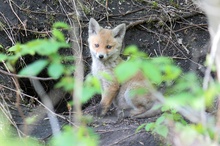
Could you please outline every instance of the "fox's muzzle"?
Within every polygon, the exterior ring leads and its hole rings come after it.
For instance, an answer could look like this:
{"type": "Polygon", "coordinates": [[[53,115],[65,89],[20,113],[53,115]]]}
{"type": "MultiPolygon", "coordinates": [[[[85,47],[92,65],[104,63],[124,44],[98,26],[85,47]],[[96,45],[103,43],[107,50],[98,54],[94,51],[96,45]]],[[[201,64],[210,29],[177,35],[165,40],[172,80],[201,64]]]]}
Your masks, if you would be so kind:
{"type": "Polygon", "coordinates": [[[105,56],[101,54],[97,56],[100,58],[98,59],[103,59],[104,57],[105,56]]]}
{"type": "Polygon", "coordinates": [[[109,57],[107,56],[109,55],[101,53],[97,53],[96,55],[96,59],[97,58],[100,60],[105,60],[109,57]]]}

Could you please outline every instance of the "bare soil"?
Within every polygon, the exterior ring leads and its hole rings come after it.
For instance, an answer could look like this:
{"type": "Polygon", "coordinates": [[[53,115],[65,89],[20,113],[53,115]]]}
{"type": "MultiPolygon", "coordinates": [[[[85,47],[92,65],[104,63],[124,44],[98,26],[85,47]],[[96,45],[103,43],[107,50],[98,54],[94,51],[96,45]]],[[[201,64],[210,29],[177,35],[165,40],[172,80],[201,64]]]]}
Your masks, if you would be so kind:
{"type": "MultiPolygon", "coordinates": [[[[87,46],[88,28],[88,22],[91,16],[99,21],[102,26],[106,26],[113,27],[122,23],[126,23],[127,29],[124,46],[136,44],[142,51],[147,53],[150,57],[159,56],[168,56],[174,59],[176,63],[185,71],[195,71],[202,77],[205,69],[204,62],[205,56],[209,49],[209,37],[205,15],[190,1],[178,0],[166,1],[168,0],[157,0],[153,2],[149,0],[144,0],[108,1],[108,8],[107,10],[105,1],[99,0],[87,0],[82,2],[83,4],[84,15],[82,15],[81,24],[83,29],[82,38],[84,52],[83,53],[85,61],[85,72],[88,74],[91,62],[91,58],[87,46]]],[[[30,40],[43,37],[49,37],[52,24],[57,21],[63,21],[69,23],[68,19],[73,10],[72,6],[65,1],[47,0],[38,1],[26,0],[2,0],[0,3],[0,43],[3,47],[0,51],[4,52],[16,42],[24,43],[30,40]]],[[[1,97],[7,98],[7,105],[10,109],[12,116],[12,120],[19,129],[24,130],[25,126],[23,119],[29,115],[38,115],[38,122],[33,125],[27,125],[28,132],[27,133],[43,141],[47,141],[52,135],[50,125],[46,113],[46,109],[40,103],[35,92],[28,79],[19,79],[23,94],[23,99],[20,107],[24,114],[22,117],[15,106],[15,86],[11,75],[0,72],[0,91],[1,97]],[[33,96],[34,100],[30,100],[33,96]]],[[[125,119],[118,121],[112,110],[107,117],[101,118],[94,116],[94,121],[91,125],[100,136],[100,146],[118,145],[123,146],[155,146],[164,145],[160,137],[147,132],[143,130],[139,132],[135,133],[137,127],[144,123],[154,121],[156,117],[145,119],[125,119]]],[[[61,126],[71,123],[68,119],[68,112],[66,106],[67,101],[71,97],[62,95],[66,97],[57,104],[55,108],[59,116],[58,118],[61,126]]],[[[97,96],[88,103],[83,106],[85,113],[89,113],[99,101],[100,96],[97,96]]],[[[17,69],[19,70],[25,63],[27,64],[38,58],[27,56],[18,63],[17,69]]],[[[45,89],[48,93],[55,81],[41,82],[45,85],[45,89]]],[[[4,65],[0,64],[0,69],[5,70],[4,65]]],[[[71,54],[71,51],[65,51],[66,54],[71,54]]],[[[44,73],[40,76],[47,76],[44,73]]]]}

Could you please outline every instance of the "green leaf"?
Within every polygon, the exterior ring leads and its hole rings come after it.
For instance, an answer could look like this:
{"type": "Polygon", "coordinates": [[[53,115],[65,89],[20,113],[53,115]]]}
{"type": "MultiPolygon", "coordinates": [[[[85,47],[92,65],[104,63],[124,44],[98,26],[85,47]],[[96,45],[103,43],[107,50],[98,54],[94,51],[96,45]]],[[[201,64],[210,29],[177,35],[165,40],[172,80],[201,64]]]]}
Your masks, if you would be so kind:
{"type": "Polygon", "coordinates": [[[207,132],[206,126],[205,128],[201,123],[197,123],[199,124],[192,125],[192,129],[193,128],[198,132],[202,134],[205,134],[203,133],[207,132]]]}
{"type": "Polygon", "coordinates": [[[66,146],[70,146],[77,140],[75,136],[73,136],[77,133],[74,133],[73,129],[69,126],[65,126],[63,129],[63,132],[60,134],[52,138],[51,141],[52,144],[50,145],[57,146],[62,146],[63,144],[64,142],[66,146]]]}
{"type": "Polygon", "coordinates": [[[37,40],[33,40],[28,42],[29,43],[23,44],[17,44],[9,49],[9,51],[11,51],[17,53],[19,52],[21,56],[28,55],[26,54],[34,55],[37,49],[38,50],[41,46],[41,45],[47,41],[48,40],[38,39],[37,40]]]}
{"type": "Polygon", "coordinates": [[[194,97],[191,93],[187,92],[183,92],[181,93],[177,93],[172,95],[167,98],[166,97],[166,102],[165,102],[168,106],[175,107],[187,105],[193,101],[194,97]]]}
{"type": "Polygon", "coordinates": [[[205,109],[205,104],[204,99],[205,101],[204,97],[201,96],[197,97],[195,96],[191,101],[189,105],[192,105],[190,106],[197,110],[200,110],[205,109]]]}
{"type": "MultiPolygon", "coordinates": [[[[10,64],[11,65],[15,65],[16,61],[20,58],[20,54],[19,53],[15,53],[15,55],[10,55],[7,57],[8,65],[10,64]]],[[[6,61],[6,63],[7,63],[7,62],[6,61]]]]}
{"type": "Polygon", "coordinates": [[[83,103],[89,102],[87,101],[90,99],[96,94],[100,93],[98,89],[97,91],[97,89],[93,87],[85,86],[83,89],[81,101],[83,103]]]}
{"type": "Polygon", "coordinates": [[[138,47],[134,45],[130,45],[132,46],[129,46],[125,49],[124,54],[125,55],[134,55],[138,53],[138,47]]]}
{"type": "Polygon", "coordinates": [[[69,126],[66,126],[62,129],[64,129],[62,133],[52,138],[50,145],[57,146],[63,146],[65,142],[65,146],[96,146],[98,145],[99,137],[95,134],[94,130],[85,126],[80,126],[77,128],[73,129],[73,128],[69,126]]]}
{"type": "Polygon", "coordinates": [[[133,76],[137,73],[139,69],[139,65],[136,63],[132,61],[127,61],[125,62],[124,62],[118,65],[115,69],[115,73],[119,81],[120,82],[124,82],[131,78],[133,76]]]}
{"type": "Polygon", "coordinates": [[[189,86],[188,82],[179,82],[175,84],[170,90],[173,92],[181,92],[188,89],[189,87],[189,86]]]}
{"type": "Polygon", "coordinates": [[[61,78],[61,80],[54,86],[57,88],[62,88],[66,90],[64,91],[72,91],[74,87],[74,78],[72,77],[65,77],[61,78]]]}
{"type": "Polygon", "coordinates": [[[0,54],[0,61],[3,61],[7,59],[8,57],[8,56],[4,54],[0,54]]]}
{"type": "Polygon", "coordinates": [[[164,112],[171,110],[171,107],[169,106],[164,105],[161,107],[161,111],[164,112]]]}
{"type": "Polygon", "coordinates": [[[135,133],[137,133],[138,132],[146,126],[146,123],[143,124],[142,124],[136,129],[135,133]]]}
{"type": "Polygon", "coordinates": [[[58,28],[56,29],[60,28],[65,29],[69,29],[70,28],[69,25],[63,22],[57,22],[53,24],[53,28],[58,28]]]}
{"type": "Polygon", "coordinates": [[[57,79],[63,74],[64,70],[64,66],[62,64],[58,63],[51,63],[48,68],[48,73],[52,78],[57,79]]]}
{"type": "Polygon", "coordinates": [[[146,124],[145,129],[146,131],[150,131],[153,130],[154,126],[155,128],[155,123],[151,122],[151,123],[146,124]]]}
{"type": "Polygon", "coordinates": [[[209,86],[209,87],[205,92],[204,90],[204,94],[205,102],[208,107],[213,106],[211,105],[215,102],[213,102],[217,95],[219,95],[220,91],[220,84],[218,83],[214,83],[209,86]]]}
{"type": "Polygon", "coordinates": [[[172,93],[181,92],[191,92],[193,94],[198,94],[200,92],[202,93],[203,88],[202,90],[201,85],[199,82],[199,80],[194,73],[186,73],[182,75],[181,78],[179,78],[177,79],[175,84],[171,87],[173,88],[168,89],[169,94],[170,93],[174,92],[172,93]]]}
{"type": "Polygon", "coordinates": [[[156,125],[159,125],[165,121],[166,117],[164,116],[160,116],[156,121],[156,125]]]}
{"type": "Polygon", "coordinates": [[[113,78],[109,73],[102,71],[104,72],[99,72],[99,74],[100,76],[105,78],[106,80],[111,81],[113,80],[113,78]]]}
{"type": "Polygon", "coordinates": [[[8,51],[13,52],[17,52],[21,51],[21,44],[17,43],[17,44],[9,48],[8,51]]]}
{"type": "Polygon", "coordinates": [[[57,29],[53,29],[52,31],[53,37],[57,39],[58,41],[65,42],[65,37],[63,33],[59,30],[57,29]]]}
{"type": "Polygon", "coordinates": [[[163,80],[166,81],[170,81],[176,79],[181,73],[181,69],[179,67],[171,65],[163,65],[165,66],[161,67],[164,74],[163,76],[163,80]]]}
{"type": "Polygon", "coordinates": [[[145,88],[134,88],[136,89],[132,89],[129,93],[131,98],[135,97],[134,98],[137,96],[142,96],[147,94],[150,92],[145,88]]]}
{"type": "Polygon", "coordinates": [[[144,75],[154,83],[158,84],[162,82],[162,76],[158,67],[153,64],[149,62],[143,62],[142,68],[144,75]]]}
{"type": "Polygon", "coordinates": [[[154,1],[151,2],[153,3],[151,3],[153,7],[154,8],[158,8],[158,3],[154,1]]]}
{"type": "Polygon", "coordinates": [[[89,75],[86,78],[86,79],[84,83],[83,89],[81,102],[84,103],[85,103],[96,94],[100,94],[101,92],[101,86],[99,81],[96,77],[89,75]]]}
{"type": "Polygon", "coordinates": [[[52,40],[48,41],[46,41],[40,45],[39,44],[39,48],[36,50],[38,54],[43,55],[47,55],[45,56],[50,55],[54,53],[57,53],[60,48],[65,48],[69,47],[69,45],[63,42],[59,42],[52,40]]]}
{"type": "Polygon", "coordinates": [[[138,47],[134,45],[130,45],[132,46],[128,46],[127,49],[126,47],[124,53],[122,54],[126,55],[130,55],[130,59],[138,59],[147,57],[147,54],[138,50],[138,47]]]}
{"type": "Polygon", "coordinates": [[[86,78],[85,83],[84,81],[85,86],[90,86],[96,88],[97,90],[101,90],[101,85],[98,78],[91,75],[87,75],[86,78]]]}
{"type": "Polygon", "coordinates": [[[160,135],[164,137],[165,139],[167,136],[169,131],[168,130],[167,126],[163,125],[160,125],[156,127],[155,132],[160,135]]]}
{"type": "Polygon", "coordinates": [[[181,121],[182,124],[184,124],[184,122],[185,122],[183,117],[178,113],[172,113],[173,119],[175,121],[181,121]]]}
{"type": "Polygon", "coordinates": [[[24,68],[19,72],[19,75],[30,76],[35,76],[39,74],[48,64],[49,62],[46,60],[39,60],[35,61],[36,62],[30,64],[24,68]]]}
{"type": "Polygon", "coordinates": [[[159,65],[163,65],[168,64],[166,65],[170,64],[170,66],[173,62],[171,58],[165,57],[154,57],[156,58],[152,58],[151,62],[152,60],[152,63],[159,65]]]}

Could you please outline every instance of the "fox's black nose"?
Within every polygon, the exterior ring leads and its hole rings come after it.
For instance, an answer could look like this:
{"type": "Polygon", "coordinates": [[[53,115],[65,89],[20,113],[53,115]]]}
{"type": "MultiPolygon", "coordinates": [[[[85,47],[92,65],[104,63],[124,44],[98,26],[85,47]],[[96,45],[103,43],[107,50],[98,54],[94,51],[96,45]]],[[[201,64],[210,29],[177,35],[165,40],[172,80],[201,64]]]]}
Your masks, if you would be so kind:
{"type": "Polygon", "coordinates": [[[99,59],[103,59],[104,57],[104,55],[99,55],[99,59]]]}

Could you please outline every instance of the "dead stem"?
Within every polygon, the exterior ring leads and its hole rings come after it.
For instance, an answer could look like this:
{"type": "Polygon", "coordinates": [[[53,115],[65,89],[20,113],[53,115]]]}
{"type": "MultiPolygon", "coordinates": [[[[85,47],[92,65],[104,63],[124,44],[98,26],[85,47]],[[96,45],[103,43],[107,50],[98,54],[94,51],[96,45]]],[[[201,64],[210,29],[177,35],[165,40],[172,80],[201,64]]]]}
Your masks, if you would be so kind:
{"type": "Polygon", "coordinates": [[[0,68],[0,73],[4,73],[3,74],[15,77],[22,78],[28,78],[40,80],[45,80],[43,81],[49,80],[53,80],[53,78],[46,78],[40,77],[30,76],[32,77],[28,76],[24,76],[12,73],[8,71],[8,72],[1,69],[0,68]]]}
{"type": "MultiPolygon", "coordinates": [[[[21,90],[17,77],[13,77],[12,79],[14,83],[16,90],[16,104],[15,105],[18,110],[19,113],[22,118],[23,122],[25,123],[24,130],[24,135],[26,135],[27,129],[27,124],[26,123],[24,114],[20,106],[20,99],[22,98],[21,93],[21,92],[20,88],[21,90]]],[[[7,65],[3,62],[4,65],[7,71],[10,73],[9,68],[8,70],[7,65]]]]}
{"type": "Polygon", "coordinates": [[[82,53],[81,32],[82,34],[80,21],[81,11],[81,6],[80,1],[73,1],[72,3],[75,10],[75,19],[74,17],[70,20],[72,20],[72,30],[70,31],[71,33],[71,39],[73,40],[72,49],[73,47],[74,56],[78,56],[77,57],[75,61],[75,65],[76,69],[74,75],[75,80],[74,87],[73,98],[74,104],[74,108],[75,114],[73,117],[74,122],[75,120],[76,125],[82,125],[81,121],[82,117],[81,101],[82,97],[82,90],[84,74],[84,68],[82,58],[82,53]]]}
{"type": "Polygon", "coordinates": [[[10,7],[12,11],[17,18],[19,20],[23,27],[25,31],[25,35],[27,36],[26,25],[19,17],[15,11],[12,5],[12,0],[8,0],[9,4],[10,7]]]}
{"type": "MultiPolygon", "coordinates": [[[[22,92],[20,93],[22,97],[23,96],[24,96],[34,100],[47,110],[47,111],[56,116],[64,120],[69,121],[67,122],[74,126],[77,126],[72,122],[71,121],[71,120],[67,118],[66,117],[56,113],[55,112],[50,110],[47,106],[40,101],[39,102],[38,98],[31,96],[22,92]]],[[[14,92],[18,92],[16,90],[6,86],[2,85],[0,85],[0,89],[1,87],[9,90],[14,92]]],[[[55,91],[50,91],[49,95],[52,94],[50,93],[55,91]]],[[[58,98],[60,98],[59,96],[58,98]]]]}

